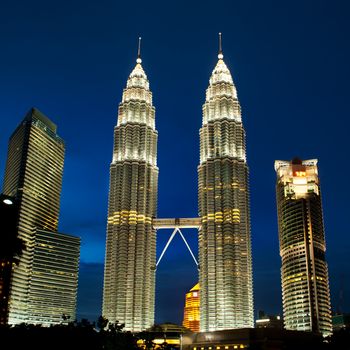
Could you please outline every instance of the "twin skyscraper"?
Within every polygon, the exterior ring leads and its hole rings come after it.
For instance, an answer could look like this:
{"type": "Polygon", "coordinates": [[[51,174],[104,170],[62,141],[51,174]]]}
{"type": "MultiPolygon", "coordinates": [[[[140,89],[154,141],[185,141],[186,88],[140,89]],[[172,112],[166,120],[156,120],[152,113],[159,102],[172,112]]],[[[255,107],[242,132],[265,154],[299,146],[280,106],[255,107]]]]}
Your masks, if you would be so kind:
{"type": "MultiPolygon", "coordinates": [[[[223,59],[220,35],[218,60],[210,78],[203,107],[203,117],[200,132],[200,163],[198,167],[198,204],[199,218],[157,219],[158,168],[157,163],[157,131],[155,127],[155,113],[148,79],[143,68],[139,49],[137,62],[128,79],[118,111],[118,120],[114,132],[114,144],[113,159],[111,164],[103,298],[103,315],[110,321],[124,323],[126,330],[137,332],[151,327],[154,323],[156,268],[156,228],[175,228],[174,232],[183,227],[197,227],[199,247],[200,322],[201,332],[254,327],[251,241],[248,175],[249,171],[246,158],[245,135],[237,93],[231,74],[223,59]]],[[[290,162],[276,162],[280,240],[282,269],[283,304],[286,329],[322,332],[325,336],[331,332],[331,320],[327,265],[324,256],[325,248],[322,215],[316,161],[297,161],[290,162]]]]}
{"type": "MultiPolygon", "coordinates": [[[[202,331],[210,331],[237,328],[254,327],[253,309],[252,270],[249,205],[248,172],[245,148],[245,133],[242,123],[240,106],[231,74],[224,61],[220,41],[218,61],[211,75],[203,110],[203,123],[200,132],[200,163],[198,168],[199,220],[199,280],[201,292],[200,326],[202,331]]],[[[156,248],[156,230],[158,174],[157,161],[157,132],[155,128],[155,109],[152,103],[152,94],[149,88],[149,82],[141,64],[141,58],[139,53],[136,65],[128,79],[118,111],[118,120],[115,130],[113,159],[110,168],[110,188],[103,299],[103,315],[111,321],[124,323],[127,330],[140,331],[151,327],[154,323],[156,248]]],[[[174,220],[174,227],[181,226],[181,220],[174,220]]]]}

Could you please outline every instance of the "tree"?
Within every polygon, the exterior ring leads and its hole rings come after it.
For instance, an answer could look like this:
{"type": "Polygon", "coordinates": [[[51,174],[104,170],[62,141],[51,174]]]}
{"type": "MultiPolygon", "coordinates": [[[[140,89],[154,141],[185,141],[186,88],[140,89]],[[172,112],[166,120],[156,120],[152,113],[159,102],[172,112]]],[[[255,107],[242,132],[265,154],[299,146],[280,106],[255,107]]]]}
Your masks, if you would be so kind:
{"type": "Polygon", "coordinates": [[[107,326],[109,322],[108,319],[102,316],[100,316],[97,321],[97,326],[100,331],[100,332],[106,329],[107,326]]]}

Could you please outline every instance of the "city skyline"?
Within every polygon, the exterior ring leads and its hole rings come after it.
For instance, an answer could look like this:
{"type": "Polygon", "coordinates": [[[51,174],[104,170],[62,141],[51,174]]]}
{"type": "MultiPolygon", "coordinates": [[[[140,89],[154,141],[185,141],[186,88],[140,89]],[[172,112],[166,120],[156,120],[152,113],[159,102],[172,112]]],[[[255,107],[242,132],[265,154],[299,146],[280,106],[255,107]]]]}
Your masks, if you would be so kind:
{"type": "MultiPolygon", "coordinates": [[[[16,30],[7,29],[8,38],[1,37],[4,49],[0,62],[2,81],[0,102],[3,108],[1,118],[4,123],[0,138],[0,172],[3,180],[8,138],[27,110],[34,105],[50,117],[57,125],[67,145],[67,158],[65,166],[59,231],[66,232],[82,237],[82,264],[79,288],[85,288],[94,268],[99,274],[93,282],[100,283],[101,293],[108,191],[108,169],[111,156],[113,127],[116,123],[116,107],[127,77],[134,63],[138,35],[143,37],[143,62],[152,85],[157,113],[160,180],[158,217],[197,217],[197,166],[199,158],[198,130],[200,126],[204,92],[217,54],[217,32],[222,31],[225,56],[239,92],[248,137],[247,148],[250,170],[253,266],[255,310],[278,311],[281,307],[277,220],[275,203],[273,163],[275,159],[291,159],[295,156],[319,159],[322,185],[332,305],[336,309],[339,298],[341,275],[344,274],[344,311],[349,309],[348,263],[345,259],[350,245],[346,235],[346,201],[348,190],[336,180],[335,164],[340,164],[346,173],[349,166],[345,163],[347,112],[345,100],[349,70],[345,63],[350,51],[344,46],[346,29],[340,3],[327,7],[327,2],[313,7],[304,6],[300,12],[287,6],[274,9],[269,24],[258,17],[259,9],[265,15],[271,8],[263,9],[257,5],[251,10],[256,24],[252,27],[250,8],[240,5],[237,10],[243,18],[237,16],[232,28],[221,19],[205,30],[202,23],[189,39],[187,31],[193,26],[189,15],[196,15],[191,6],[179,32],[172,32],[169,24],[162,34],[152,26],[147,29],[145,22],[135,28],[129,27],[124,31],[108,17],[104,8],[96,6],[98,20],[107,15],[107,23],[92,36],[75,26],[68,18],[59,33],[49,25],[44,33],[28,15],[24,21],[29,29],[22,39],[20,21],[24,10],[7,9],[15,18],[16,30]],[[18,53],[27,51],[32,45],[39,54],[24,58],[18,53]],[[278,298],[275,305],[269,304],[267,298],[271,293],[278,298]],[[77,180],[77,173],[87,174],[84,179],[77,180]],[[295,25],[290,14],[294,15],[300,25],[295,25]],[[73,32],[73,40],[67,37],[68,32],[73,32]],[[282,19],[294,30],[288,30],[282,19]],[[265,288],[268,283],[272,286],[272,291],[265,288]],[[307,17],[313,14],[312,23],[307,17]],[[280,33],[274,31],[278,24],[280,33]],[[74,38],[79,44],[74,48],[74,38]],[[177,168],[180,163],[185,171],[177,168]],[[258,31],[261,24],[267,26],[258,31]]],[[[156,320],[166,319],[164,296],[167,280],[174,278],[174,269],[179,270],[176,279],[180,279],[179,298],[183,306],[183,291],[195,284],[196,269],[182,242],[174,241],[158,269],[156,320]]],[[[79,289],[78,302],[81,316],[89,311],[87,296],[96,302],[95,310],[101,310],[101,299],[86,289],[79,289]]],[[[80,18],[81,28],[89,28],[86,21],[94,12],[92,8],[85,8],[80,18]]],[[[47,7],[38,13],[52,19],[66,18],[63,13],[54,14],[47,7]]],[[[196,244],[197,234],[195,230],[184,232],[192,247],[196,244]]],[[[164,246],[167,237],[161,232],[157,252],[164,246]]],[[[209,17],[209,9],[204,3],[201,10],[209,17]]],[[[180,311],[179,323],[182,311],[180,304],[174,303],[180,311]]],[[[168,315],[174,312],[169,306],[168,315]]]]}

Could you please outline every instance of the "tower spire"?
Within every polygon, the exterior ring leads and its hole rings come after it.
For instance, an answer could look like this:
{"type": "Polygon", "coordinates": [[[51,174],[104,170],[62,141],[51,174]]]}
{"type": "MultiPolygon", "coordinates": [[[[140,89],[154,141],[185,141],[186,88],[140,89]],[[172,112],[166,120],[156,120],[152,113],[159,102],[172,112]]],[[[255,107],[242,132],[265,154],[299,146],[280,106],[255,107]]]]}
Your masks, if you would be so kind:
{"type": "Polygon", "coordinates": [[[142,61],[141,56],[141,37],[139,37],[138,40],[138,53],[136,62],[139,63],[143,62],[142,61]]]}
{"type": "Polygon", "coordinates": [[[219,48],[218,57],[219,59],[223,59],[222,44],[222,34],[223,33],[219,32],[219,48]]]}

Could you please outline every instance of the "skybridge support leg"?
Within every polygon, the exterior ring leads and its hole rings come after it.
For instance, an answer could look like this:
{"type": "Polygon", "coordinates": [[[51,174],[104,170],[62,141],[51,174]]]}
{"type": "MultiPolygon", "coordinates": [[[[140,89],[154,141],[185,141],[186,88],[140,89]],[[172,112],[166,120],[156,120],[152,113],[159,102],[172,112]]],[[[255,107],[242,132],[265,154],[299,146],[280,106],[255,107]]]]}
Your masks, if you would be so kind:
{"type": "Polygon", "coordinates": [[[181,231],[179,227],[175,227],[175,228],[171,235],[162,252],[156,264],[156,268],[157,267],[166,251],[171,242],[175,236],[178,231],[180,235],[184,242],[192,257],[197,267],[198,267],[198,263],[190,247],[181,231]]]}
{"type": "Polygon", "coordinates": [[[187,247],[194,261],[198,268],[198,263],[191,249],[182,233],[180,229],[178,229],[178,231],[187,247]]]}
{"type": "Polygon", "coordinates": [[[157,267],[161,260],[163,256],[169,245],[173,239],[178,229],[179,228],[175,228],[170,237],[159,258],[156,264],[156,268],[157,267]]]}

